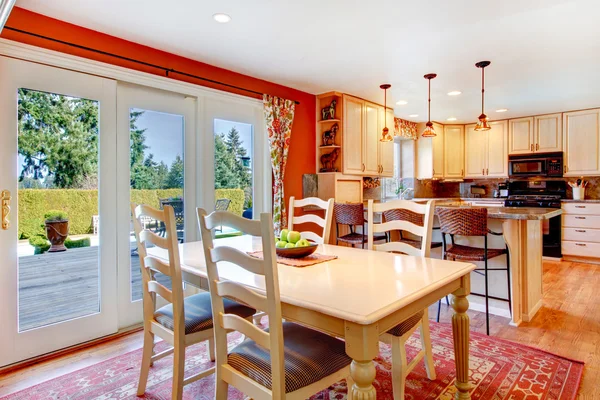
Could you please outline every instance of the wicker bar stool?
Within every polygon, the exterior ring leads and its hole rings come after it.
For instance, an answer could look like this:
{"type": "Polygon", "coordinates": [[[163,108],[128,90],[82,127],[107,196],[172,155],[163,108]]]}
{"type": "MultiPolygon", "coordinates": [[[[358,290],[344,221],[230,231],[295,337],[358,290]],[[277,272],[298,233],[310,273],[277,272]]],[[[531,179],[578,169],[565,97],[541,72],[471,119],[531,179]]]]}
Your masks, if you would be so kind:
{"type": "MultiPolygon", "coordinates": [[[[353,247],[356,245],[361,245],[364,250],[365,244],[368,240],[366,228],[366,221],[364,217],[364,207],[362,203],[334,203],[334,215],[336,226],[336,246],[340,242],[348,244],[353,247]],[[339,225],[344,225],[349,226],[350,233],[342,236],[339,235],[339,225]],[[357,233],[355,228],[360,225],[362,228],[362,233],[357,233]]],[[[374,241],[387,241],[387,235],[384,233],[374,235],[374,241]]]]}
{"type": "MultiPolygon", "coordinates": [[[[488,213],[486,208],[468,208],[438,207],[436,211],[440,221],[440,227],[442,235],[443,251],[443,258],[452,261],[484,261],[484,268],[479,268],[474,271],[485,277],[485,294],[470,293],[474,295],[485,297],[486,313],[486,331],[489,336],[489,299],[507,301],[512,314],[510,278],[510,260],[508,246],[503,249],[489,249],[487,235],[502,236],[502,233],[496,233],[487,228],[487,217],[488,213]],[[502,298],[489,296],[488,289],[488,271],[506,271],[508,286],[508,298],[502,298]],[[455,244],[454,236],[475,237],[484,237],[484,248],[481,248],[455,244]],[[503,255],[507,256],[506,268],[488,268],[488,260],[503,255]],[[451,245],[446,244],[446,235],[450,235],[451,245]]],[[[440,315],[441,299],[438,303],[438,323],[440,315]]]]}

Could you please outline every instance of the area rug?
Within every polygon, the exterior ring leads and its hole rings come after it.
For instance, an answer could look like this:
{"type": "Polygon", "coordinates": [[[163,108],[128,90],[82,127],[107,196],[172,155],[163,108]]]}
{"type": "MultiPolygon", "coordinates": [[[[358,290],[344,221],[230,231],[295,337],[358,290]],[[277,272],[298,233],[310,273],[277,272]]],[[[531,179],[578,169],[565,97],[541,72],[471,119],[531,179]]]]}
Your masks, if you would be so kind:
{"type": "MultiPolygon", "coordinates": [[[[526,346],[471,332],[470,372],[474,388],[471,393],[473,399],[523,399],[575,399],[583,371],[583,363],[571,360],[526,346]]],[[[142,350],[137,350],[43,383],[6,397],[11,400],[84,399],[136,399],[136,390],[142,350]]],[[[451,325],[431,322],[431,331],[437,379],[429,382],[422,361],[409,376],[406,385],[406,399],[452,399],[455,391],[453,384],[455,379],[451,325]]],[[[155,363],[151,370],[146,393],[142,398],[156,400],[167,400],[171,398],[171,385],[172,357],[167,357],[155,363]]],[[[378,399],[393,399],[391,377],[391,351],[389,346],[380,344],[380,356],[376,360],[377,375],[374,383],[378,399]]],[[[186,356],[186,372],[192,374],[212,366],[204,343],[188,348],[186,356]]],[[[184,388],[184,400],[196,399],[207,400],[214,398],[214,377],[210,376],[184,388]]],[[[341,381],[314,396],[310,400],[342,400],[346,398],[347,389],[345,381],[341,381]]],[[[409,356],[415,355],[421,346],[417,332],[407,344],[409,356]]],[[[232,400],[242,400],[245,396],[231,387],[228,398],[232,400]]],[[[230,347],[243,340],[239,334],[234,333],[229,336],[230,347]]],[[[159,343],[160,348],[165,348],[164,343],[159,343]]]]}

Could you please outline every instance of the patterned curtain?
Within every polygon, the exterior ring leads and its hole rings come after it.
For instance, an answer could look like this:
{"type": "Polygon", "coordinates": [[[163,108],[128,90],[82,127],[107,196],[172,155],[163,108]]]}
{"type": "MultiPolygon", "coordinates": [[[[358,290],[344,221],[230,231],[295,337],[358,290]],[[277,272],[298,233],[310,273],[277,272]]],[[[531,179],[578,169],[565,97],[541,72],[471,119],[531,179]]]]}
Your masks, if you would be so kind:
{"type": "Polygon", "coordinates": [[[416,123],[398,118],[394,118],[394,136],[399,136],[405,139],[416,140],[418,136],[417,127],[416,123]]]}
{"type": "Polygon", "coordinates": [[[264,112],[269,142],[272,168],[274,177],[273,188],[273,217],[275,234],[279,234],[280,230],[287,226],[287,216],[285,208],[284,191],[283,183],[287,159],[291,136],[291,130],[294,118],[295,102],[269,95],[263,94],[263,100],[264,112]]]}

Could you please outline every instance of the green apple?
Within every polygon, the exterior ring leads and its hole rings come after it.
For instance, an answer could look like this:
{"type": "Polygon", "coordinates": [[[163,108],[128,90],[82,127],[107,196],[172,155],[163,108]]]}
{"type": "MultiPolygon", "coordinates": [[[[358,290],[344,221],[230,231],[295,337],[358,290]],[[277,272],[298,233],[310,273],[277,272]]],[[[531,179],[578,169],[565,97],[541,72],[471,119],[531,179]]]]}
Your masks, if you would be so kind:
{"type": "Polygon", "coordinates": [[[289,232],[289,230],[287,229],[282,229],[280,235],[280,239],[283,241],[288,241],[287,237],[289,232]]]}
{"type": "Polygon", "coordinates": [[[296,247],[294,243],[290,243],[288,242],[285,246],[286,250],[288,248],[294,248],[296,247]]]}
{"type": "Polygon", "coordinates": [[[278,241],[276,244],[276,248],[285,248],[288,243],[289,242],[283,241],[278,241]]]}
{"type": "Polygon", "coordinates": [[[301,240],[301,235],[299,232],[295,231],[290,231],[287,236],[287,241],[294,244],[301,240]]]}
{"type": "Polygon", "coordinates": [[[301,239],[294,245],[297,247],[306,247],[310,246],[310,242],[309,241],[305,239],[301,239]]]}

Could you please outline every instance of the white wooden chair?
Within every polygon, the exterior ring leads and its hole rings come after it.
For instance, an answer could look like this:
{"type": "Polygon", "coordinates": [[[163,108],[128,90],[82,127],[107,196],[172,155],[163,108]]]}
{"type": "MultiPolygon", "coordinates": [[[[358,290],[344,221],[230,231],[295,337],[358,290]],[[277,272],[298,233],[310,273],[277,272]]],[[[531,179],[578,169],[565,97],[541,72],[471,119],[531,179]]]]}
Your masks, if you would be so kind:
{"type": "MultiPolygon", "coordinates": [[[[145,393],[149,370],[153,362],[174,353],[172,399],[182,399],[183,386],[214,373],[214,367],[184,379],[185,347],[207,340],[210,359],[214,361],[214,343],[210,294],[205,292],[184,298],[175,216],[173,208],[165,205],[163,210],[158,210],[148,206],[132,204],[133,222],[136,235],[142,275],[144,334],[142,362],[137,394],[141,396],[145,393]],[[166,234],[162,237],[142,227],[143,216],[147,216],[164,223],[166,234]],[[169,262],[166,263],[155,257],[148,255],[146,247],[147,242],[167,250],[169,262]],[[154,338],[156,334],[173,347],[158,354],[154,354],[154,338]],[[171,279],[171,289],[158,282],[154,277],[158,271],[171,279]],[[170,303],[156,310],[157,295],[170,303]]],[[[225,309],[244,318],[251,318],[255,310],[226,299],[225,309]]]]}
{"type": "Polygon", "coordinates": [[[289,202],[289,211],[290,215],[288,221],[288,230],[294,230],[294,224],[313,223],[323,228],[323,232],[321,236],[311,231],[300,232],[303,238],[307,239],[319,244],[325,244],[329,243],[330,232],[332,223],[333,213],[334,199],[332,198],[326,201],[315,197],[310,197],[298,200],[291,196],[289,202]],[[294,209],[297,208],[305,207],[308,206],[313,206],[325,211],[324,219],[314,214],[307,214],[300,216],[294,216],[294,209]]]}
{"type": "MultiPolygon", "coordinates": [[[[368,249],[373,250],[403,253],[408,255],[422,257],[429,257],[430,252],[432,231],[434,215],[434,201],[430,200],[425,204],[419,204],[413,201],[397,200],[384,203],[374,203],[373,200],[368,200],[368,249]],[[374,223],[373,216],[378,212],[382,213],[390,210],[407,210],[414,213],[423,215],[423,227],[406,220],[396,220],[379,223],[374,223]],[[384,233],[397,230],[406,231],[421,238],[419,248],[405,242],[389,242],[382,244],[374,244],[373,234],[384,233]]],[[[405,392],[405,380],[408,375],[415,367],[419,361],[425,357],[425,364],[427,375],[430,380],[435,380],[436,376],[433,358],[429,327],[428,308],[414,315],[380,336],[381,340],[392,346],[392,379],[394,400],[403,400],[405,392]],[[419,327],[422,349],[411,362],[407,363],[405,343],[419,327]]]]}
{"type": "Polygon", "coordinates": [[[349,366],[352,360],[346,355],[344,342],[319,332],[291,323],[282,321],[272,217],[269,213],[262,213],[259,221],[244,219],[231,213],[217,211],[207,216],[204,210],[198,208],[198,218],[204,247],[214,318],[214,326],[216,349],[216,400],[223,400],[227,398],[228,385],[232,385],[254,400],[273,399],[305,399],[344,378],[352,385],[349,375],[349,366]],[[254,258],[236,248],[225,246],[214,247],[211,230],[222,225],[229,226],[250,235],[262,238],[263,259],[254,258]],[[265,311],[269,318],[269,330],[264,330],[237,316],[229,314],[223,307],[223,296],[233,297],[258,310],[265,311]],[[255,282],[260,287],[257,291],[230,280],[222,280],[219,274],[221,262],[235,264],[256,276],[255,282]],[[244,334],[246,339],[228,352],[226,330],[235,330],[244,334]]]}

